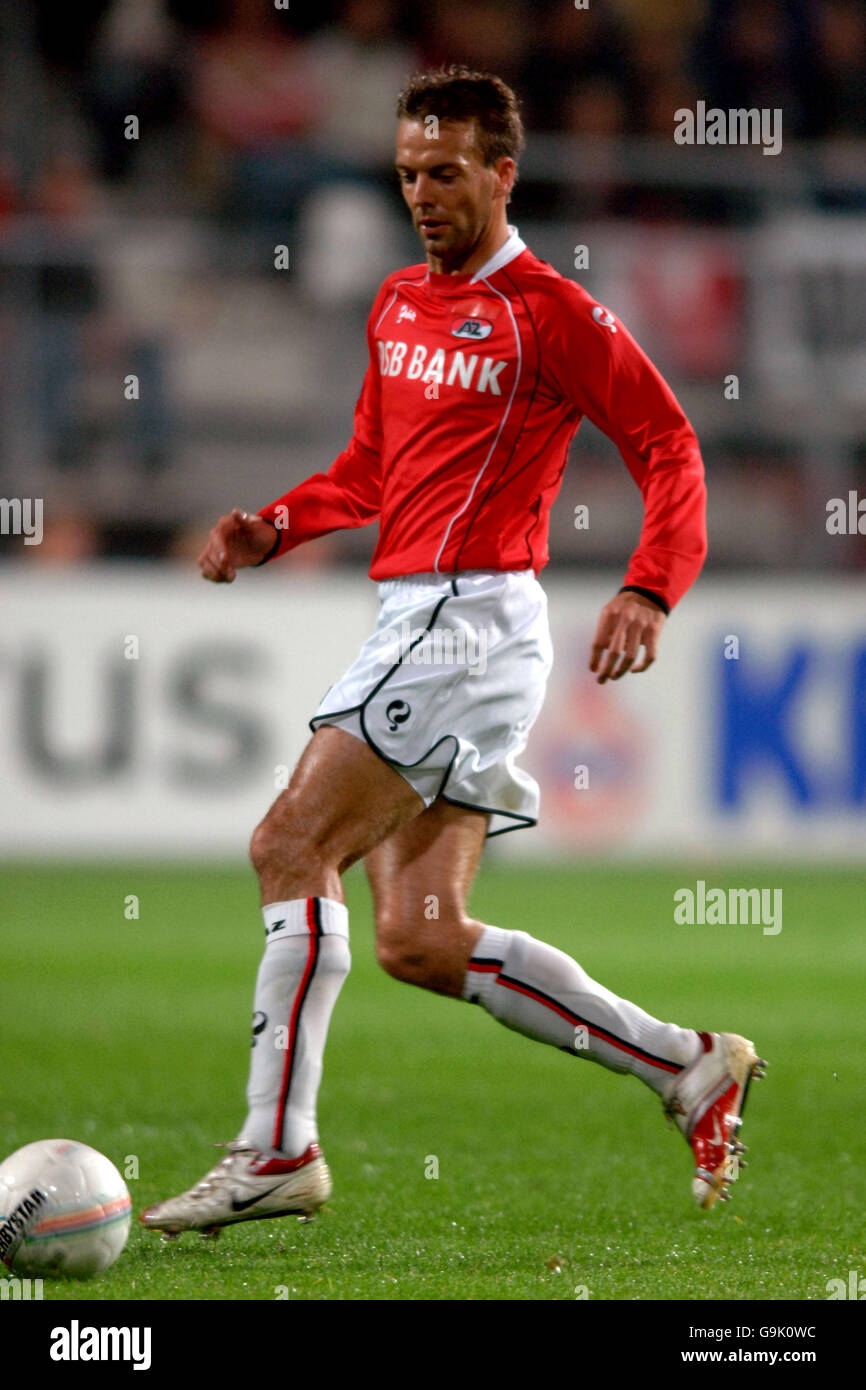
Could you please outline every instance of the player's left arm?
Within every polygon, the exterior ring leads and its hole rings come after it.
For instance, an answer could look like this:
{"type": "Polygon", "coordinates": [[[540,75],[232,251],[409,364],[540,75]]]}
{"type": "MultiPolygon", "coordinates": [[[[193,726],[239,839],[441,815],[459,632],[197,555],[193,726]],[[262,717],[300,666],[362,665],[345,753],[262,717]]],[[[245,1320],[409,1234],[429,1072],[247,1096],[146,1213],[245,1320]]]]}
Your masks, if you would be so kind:
{"type": "Polygon", "coordinates": [[[598,676],[598,684],[610,679],[619,679],[630,670],[635,674],[645,670],[656,660],[661,632],[667,614],[653,600],[631,591],[623,589],[602,608],[591,647],[589,669],[598,676]],[[642,647],[644,652],[643,660],[634,665],[642,647]]]}
{"type": "Polygon", "coordinates": [[[620,592],[602,609],[593,642],[589,666],[601,683],[647,669],[656,658],[664,618],[696,580],[707,553],[705,473],[697,438],[673,391],[618,318],[599,305],[580,287],[568,282],[549,330],[549,366],[561,391],[615,443],[643,496],[644,516],[639,542],[631,557],[620,592]]]}

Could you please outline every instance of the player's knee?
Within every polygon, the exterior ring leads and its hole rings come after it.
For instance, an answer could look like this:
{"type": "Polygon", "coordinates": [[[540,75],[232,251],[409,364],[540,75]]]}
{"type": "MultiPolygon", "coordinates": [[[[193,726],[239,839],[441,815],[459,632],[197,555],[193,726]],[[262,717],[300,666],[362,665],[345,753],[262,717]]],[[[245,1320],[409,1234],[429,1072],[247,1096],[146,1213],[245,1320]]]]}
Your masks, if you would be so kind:
{"type": "Polygon", "coordinates": [[[392,917],[379,911],[376,921],[376,956],[380,967],[394,979],[438,992],[454,993],[458,962],[452,944],[452,935],[448,931],[432,934],[428,930],[408,928],[404,916],[392,917]]]}
{"type": "Polygon", "coordinates": [[[268,816],[253,831],[250,843],[250,858],[260,881],[278,878],[282,880],[293,877],[304,878],[320,869],[324,860],[321,846],[314,842],[302,823],[281,821],[278,826],[268,816]]]}
{"type": "Polygon", "coordinates": [[[381,968],[394,979],[424,987],[429,973],[429,962],[423,947],[417,940],[406,933],[403,924],[391,921],[379,915],[376,924],[376,957],[381,968]]]}
{"type": "Polygon", "coordinates": [[[415,947],[393,940],[377,941],[376,950],[377,961],[383,970],[394,979],[424,987],[428,984],[429,966],[422,953],[415,947]]]}
{"type": "Polygon", "coordinates": [[[280,847],[273,829],[266,818],[255,829],[251,837],[249,850],[251,862],[256,873],[261,878],[273,869],[280,856],[280,847]]]}

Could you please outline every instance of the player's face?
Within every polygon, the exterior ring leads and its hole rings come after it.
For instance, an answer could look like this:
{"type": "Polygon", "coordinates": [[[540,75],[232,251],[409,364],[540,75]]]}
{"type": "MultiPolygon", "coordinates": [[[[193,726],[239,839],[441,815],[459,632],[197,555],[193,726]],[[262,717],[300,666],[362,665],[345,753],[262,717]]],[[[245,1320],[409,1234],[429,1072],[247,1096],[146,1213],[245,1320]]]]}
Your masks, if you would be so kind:
{"type": "Polygon", "coordinates": [[[431,120],[402,119],[398,126],[395,164],[401,181],[402,192],[430,263],[439,263],[445,271],[455,270],[471,255],[490,227],[510,188],[515,162],[505,157],[490,169],[483,164],[475,146],[475,122],[439,123],[437,131],[431,120]]]}

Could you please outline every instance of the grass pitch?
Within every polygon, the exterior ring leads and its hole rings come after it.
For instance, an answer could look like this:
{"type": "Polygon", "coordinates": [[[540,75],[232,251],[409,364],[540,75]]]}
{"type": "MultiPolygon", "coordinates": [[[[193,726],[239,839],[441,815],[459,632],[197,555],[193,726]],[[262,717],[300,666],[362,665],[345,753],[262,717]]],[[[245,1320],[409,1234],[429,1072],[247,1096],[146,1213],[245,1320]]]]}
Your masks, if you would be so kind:
{"type": "MultiPolygon", "coordinates": [[[[673,893],[705,871],[621,867],[509,868],[491,860],[479,877],[472,908],[484,920],[529,931],[574,954],[594,977],[658,1015],[693,1027],[744,1032],[770,1062],[768,1080],[752,1087],[743,1132],[753,1162],[735,1186],[731,1203],[705,1214],[692,1208],[690,1151],[663,1119],[658,1100],[638,1082],[524,1039],[477,1009],[397,984],[375,966],[369,893],[359,870],[347,877],[354,965],[333,1017],[320,1102],[321,1140],[336,1183],[332,1201],[312,1224],[290,1218],[235,1226],[213,1242],[189,1235],[168,1246],[135,1222],[126,1251],[113,1270],[84,1284],[52,1280],[46,1299],[435,1299],[604,1300],[827,1299],[827,1281],[863,1265],[866,1170],[863,1163],[864,987],[866,972],[862,874],[824,870],[715,866],[713,886],[770,885],[784,889],[784,926],[776,937],[755,926],[674,926],[673,893]]],[[[252,991],[263,936],[252,874],[244,870],[20,867],[0,872],[0,1147],[3,1155],[36,1138],[71,1137],[96,1146],[128,1172],[135,1210],[190,1185],[220,1156],[210,1145],[234,1136],[243,1117],[252,991]],[[139,897],[138,920],[123,915],[129,894],[139,897]]]]}

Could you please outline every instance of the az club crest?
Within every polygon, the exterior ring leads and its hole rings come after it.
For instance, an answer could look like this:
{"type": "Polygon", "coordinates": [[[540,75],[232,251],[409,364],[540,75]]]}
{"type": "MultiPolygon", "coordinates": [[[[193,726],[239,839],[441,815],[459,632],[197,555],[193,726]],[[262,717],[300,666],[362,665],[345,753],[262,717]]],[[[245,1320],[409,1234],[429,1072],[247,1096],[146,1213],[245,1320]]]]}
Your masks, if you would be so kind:
{"type": "Polygon", "coordinates": [[[488,337],[492,331],[492,324],[489,320],[481,318],[464,318],[451,329],[451,335],[461,338],[466,338],[479,341],[488,337]]]}

